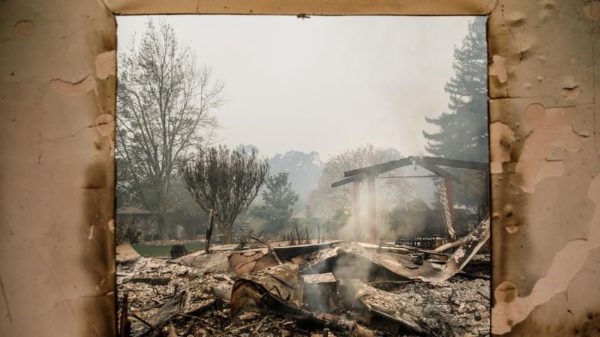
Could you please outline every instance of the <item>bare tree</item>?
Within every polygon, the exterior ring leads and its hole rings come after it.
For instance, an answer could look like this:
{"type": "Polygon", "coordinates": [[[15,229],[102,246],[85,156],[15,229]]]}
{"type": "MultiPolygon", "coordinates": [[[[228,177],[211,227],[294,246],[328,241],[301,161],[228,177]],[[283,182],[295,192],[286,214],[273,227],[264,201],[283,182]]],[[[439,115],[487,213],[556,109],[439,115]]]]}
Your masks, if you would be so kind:
{"type": "Polygon", "coordinates": [[[243,149],[230,151],[226,146],[220,146],[200,150],[195,160],[191,160],[181,169],[187,188],[201,207],[208,212],[212,209],[216,214],[217,222],[223,232],[226,243],[231,242],[232,226],[237,216],[248,207],[255,198],[264,182],[269,169],[268,161],[264,159],[259,159],[255,150],[248,152],[243,149]]]}
{"type": "Polygon", "coordinates": [[[127,180],[118,182],[122,190],[127,190],[140,205],[155,213],[161,239],[168,239],[168,230],[165,217],[172,202],[172,179],[182,158],[187,155],[191,148],[205,141],[217,122],[208,113],[221,104],[222,85],[211,80],[211,72],[207,67],[197,68],[196,58],[190,48],[179,43],[172,27],[162,21],[155,25],[152,21],[148,21],[146,30],[141,37],[141,42],[130,50],[119,54],[119,78],[117,94],[117,139],[116,154],[118,161],[123,164],[119,169],[127,170],[127,180]]]}

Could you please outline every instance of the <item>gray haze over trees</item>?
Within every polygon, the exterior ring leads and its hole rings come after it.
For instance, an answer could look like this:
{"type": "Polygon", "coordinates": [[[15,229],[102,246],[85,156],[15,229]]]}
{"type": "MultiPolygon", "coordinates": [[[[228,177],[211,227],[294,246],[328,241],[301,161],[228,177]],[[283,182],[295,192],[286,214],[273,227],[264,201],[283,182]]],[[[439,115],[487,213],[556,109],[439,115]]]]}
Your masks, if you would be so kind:
{"type": "Polygon", "coordinates": [[[209,115],[210,111],[220,105],[222,85],[212,80],[209,69],[198,67],[196,57],[189,47],[179,43],[172,27],[162,21],[156,25],[149,20],[140,42],[132,50],[121,50],[119,54],[119,77],[117,93],[117,145],[116,150],[117,164],[120,169],[117,192],[125,192],[130,200],[134,200],[148,210],[152,210],[159,228],[160,239],[167,239],[169,235],[166,220],[167,212],[173,205],[173,177],[178,166],[191,147],[203,143],[208,130],[215,126],[214,119],[209,115]]]}
{"type": "MultiPolygon", "coordinates": [[[[351,184],[333,189],[329,185],[343,177],[343,171],[398,159],[404,156],[428,154],[450,158],[483,161],[487,160],[487,111],[485,18],[315,17],[305,21],[289,17],[170,17],[144,23],[145,17],[119,17],[119,74],[116,159],[117,163],[117,207],[140,207],[152,213],[162,239],[168,238],[176,225],[184,226],[189,235],[202,233],[210,209],[217,209],[217,224],[229,240],[235,227],[243,222],[272,234],[288,231],[291,223],[332,233],[343,228],[352,218],[351,184]],[[185,167],[184,158],[194,158],[185,167]],[[241,192],[239,201],[232,194],[241,192]],[[216,143],[227,147],[211,148],[216,143]]],[[[419,214],[439,211],[435,188],[430,180],[392,179],[394,175],[429,173],[407,167],[387,173],[376,181],[378,220],[398,231],[419,214]]],[[[456,201],[467,206],[481,205],[488,195],[483,177],[474,172],[452,172],[464,179],[456,201]]],[[[367,203],[366,183],[361,185],[361,203],[367,203]]]]}
{"type": "Polygon", "coordinates": [[[437,117],[425,117],[427,122],[440,128],[437,132],[423,132],[424,137],[428,140],[426,150],[435,156],[483,162],[488,161],[487,71],[486,32],[485,27],[486,17],[477,17],[469,25],[468,33],[460,47],[456,48],[454,54],[454,65],[455,73],[446,84],[445,90],[449,95],[448,110],[437,117]]]}
{"type": "Polygon", "coordinates": [[[264,188],[262,192],[262,198],[265,204],[256,207],[251,211],[252,215],[262,218],[264,222],[262,229],[270,233],[278,233],[290,224],[294,211],[294,206],[298,199],[298,194],[292,189],[292,185],[288,180],[288,173],[282,172],[267,178],[264,188]]]}
{"type": "Polygon", "coordinates": [[[323,168],[323,164],[317,151],[313,151],[309,153],[293,150],[281,154],[277,154],[270,158],[270,172],[272,175],[284,172],[288,174],[288,180],[294,187],[296,192],[305,200],[308,195],[313,189],[317,187],[320,176],[323,168]]]}
{"type": "MultiPolygon", "coordinates": [[[[193,16],[161,16],[175,30],[180,40],[186,42],[199,57],[199,62],[210,66],[214,73],[225,84],[223,95],[227,102],[218,109],[219,126],[217,130],[219,142],[233,148],[240,144],[253,144],[259,148],[262,155],[270,157],[293,150],[309,153],[316,150],[323,162],[340,152],[369,144],[376,147],[395,148],[405,155],[425,153],[426,140],[420,130],[435,132],[437,127],[426,122],[424,116],[435,117],[445,110],[449,100],[443,86],[454,75],[453,62],[454,46],[459,45],[466,34],[471,17],[344,16],[338,17],[313,16],[305,21],[292,16],[193,16]]],[[[118,16],[119,51],[129,49],[133,38],[141,32],[147,18],[143,16],[118,16]]]]}
{"type": "MultiPolygon", "coordinates": [[[[309,203],[313,214],[323,216],[329,216],[337,211],[346,209],[352,203],[351,194],[352,184],[343,185],[337,188],[331,188],[331,183],[342,179],[344,171],[372,165],[398,159],[402,156],[397,150],[390,148],[379,148],[369,145],[360,147],[345,151],[329,159],[324,165],[317,189],[311,193],[309,203]]],[[[390,179],[377,179],[377,187],[380,205],[392,203],[402,203],[409,194],[409,184],[406,180],[390,179]]]]}
{"type": "MultiPolygon", "coordinates": [[[[423,132],[424,137],[428,140],[426,150],[436,156],[449,158],[484,162],[488,162],[488,124],[487,101],[487,74],[486,21],[486,17],[476,17],[469,25],[468,33],[460,46],[455,49],[454,56],[454,65],[455,73],[446,84],[445,90],[449,95],[448,110],[435,118],[425,118],[427,122],[435,125],[439,128],[437,132],[423,132]]],[[[488,188],[487,174],[483,172],[459,170],[454,170],[453,173],[462,177],[463,182],[456,190],[456,200],[461,203],[477,207],[481,219],[488,210],[488,188]]]]}

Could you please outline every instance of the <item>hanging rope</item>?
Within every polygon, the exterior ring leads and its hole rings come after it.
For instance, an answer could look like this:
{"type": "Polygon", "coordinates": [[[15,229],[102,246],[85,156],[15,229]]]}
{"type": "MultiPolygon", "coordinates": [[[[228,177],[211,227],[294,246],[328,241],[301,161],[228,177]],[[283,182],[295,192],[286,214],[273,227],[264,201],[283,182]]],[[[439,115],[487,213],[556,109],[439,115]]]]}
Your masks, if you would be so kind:
{"type": "Polygon", "coordinates": [[[455,229],[454,231],[450,210],[448,200],[448,192],[446,186],[446,184],[444,180],[441,179],[437,181],[440,201],[444,209],[444,212],[446,220],[446,225],[448,233],[452,240],[455,238],[455,229]]]}

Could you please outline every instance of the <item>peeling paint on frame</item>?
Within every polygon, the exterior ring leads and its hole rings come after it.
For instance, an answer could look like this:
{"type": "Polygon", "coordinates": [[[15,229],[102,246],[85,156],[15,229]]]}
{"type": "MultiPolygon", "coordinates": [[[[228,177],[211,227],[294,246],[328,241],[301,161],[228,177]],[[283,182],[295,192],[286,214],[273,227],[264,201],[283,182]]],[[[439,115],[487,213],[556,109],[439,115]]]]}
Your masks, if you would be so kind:
{"type": "Polygon", "coordinates": [[[495,334],[559,336],[597,334],[600,327],[600,289],[597,284],[600,261],[599,237],[600,219],[599,159],[600,151],[600,108],[594,103],[599,95],[600,1],[578,0],[479,0],[410,0],[302,1],[250,0],[201,1],[87,0],[50,4],[38,0],[25,3],[14,1],[0,1],[0,80],[0,329],[8,335],[41,336],[115,336],[114,205],[114,127],[116,72],[116,26],[114,15],[151,14],[420,15],[489,15],[488,25],[492,207],[494,308],[492,330],[495,334]]]}

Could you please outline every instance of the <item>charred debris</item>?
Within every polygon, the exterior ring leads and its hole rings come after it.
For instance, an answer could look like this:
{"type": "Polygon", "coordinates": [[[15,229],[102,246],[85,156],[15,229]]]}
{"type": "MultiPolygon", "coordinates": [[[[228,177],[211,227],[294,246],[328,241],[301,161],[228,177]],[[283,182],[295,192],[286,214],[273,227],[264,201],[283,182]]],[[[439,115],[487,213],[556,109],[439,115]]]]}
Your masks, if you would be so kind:
{"type": "MultiPolygon", "coordinates": [[[[444,182],[441,197],[445,210],[448,239],[446,243],[428,240],[417,248],[409,243],[423,241],[417,237],[407,241],[385,242],[378,240],[374,202],[369,203],[369,243],[354,241],[324,241],[301,238],[299,232],[287,242],[268,242],[253,235],[239,244],[214,246],[188,255],[184,247],[173,247],[171,259],[140,257],[128,243],[117,248],[117,272],[119,323],[119,336],[166,336],[170,337],[239,336],[361,336],[486,336],[490,334],[490,255],[482,253],[491,233],[489,214],[465,236],[457,239],[452,222],[452,182],[460,182],[457,178],[439,166],[485,171],[487,164],[435,158],[412,157],[373,166],[344,172],[345,178],[332,184],[332,188],[352,182],[357,192],[357,184],[366,181],[370,186],[379,174],[411,164],[423,166],[444,182]]],[[[369,199],[374,201],[375,188],[369,188],[369,199]]]]}
{"type": "Polygon", "coordinates": [[[173,259],[141,258],[128,243],[117,248],[117,275],[120,336],[330,336],[469,336],[490,335],[490,296],[489,255],[477,253],[490,237],[490,222],[488,217],[465,237],[434,249],[422,249],[390,243],[373,244],[360,242],[328,241],[291,245],[287,242],[264,242],[257,237],[252,243],[215,246],[208,252],[200,251],[173,259]]]}

